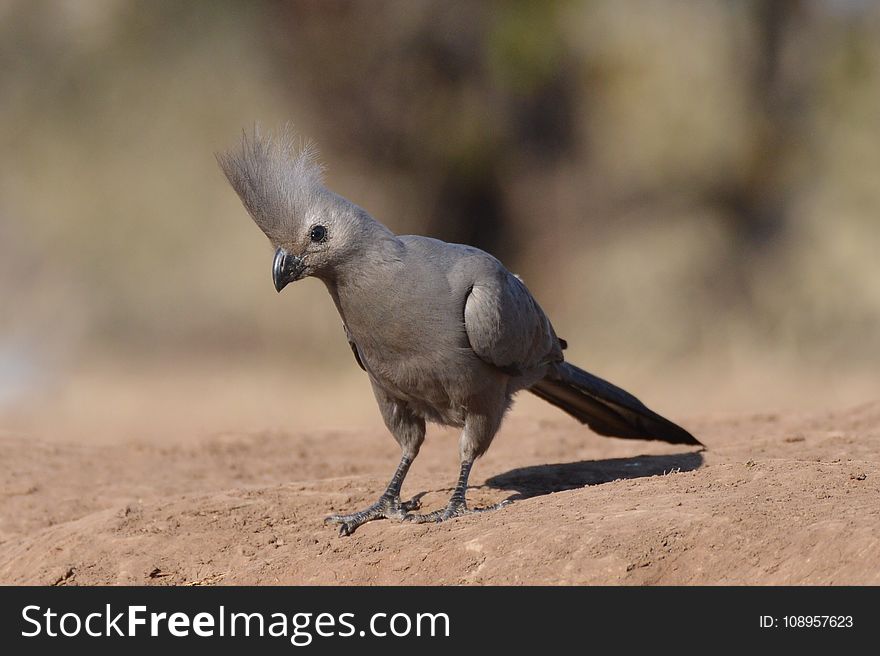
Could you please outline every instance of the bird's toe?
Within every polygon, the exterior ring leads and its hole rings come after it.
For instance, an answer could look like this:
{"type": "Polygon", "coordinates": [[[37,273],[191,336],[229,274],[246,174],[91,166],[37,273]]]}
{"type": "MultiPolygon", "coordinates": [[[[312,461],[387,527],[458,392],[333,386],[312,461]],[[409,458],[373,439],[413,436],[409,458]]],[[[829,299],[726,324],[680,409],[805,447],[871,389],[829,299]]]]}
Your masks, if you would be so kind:
{"type": "Polygon", "coordinates": [[[421,508],[421,498],[426,493],[421,493],[415,496],[411,499],[407,501],[401,502],[399,505],[400,510],[405,514],[421,508]]]}
{"type": "Polygon", "coordinates": [[[510,502],[508,499],[501,502],[487,507],[470,508],[464,503],[452,503],[443,509],[424,514],[407,514],[403,520],[415,523],[439,523],[457,517],[473,514],[488,512],[507,506],[510,502]]]}
{"type": "Polygon", "coordinates": [[[384,518],[401,520],[405,518],[408,510],[408,505],[413,502],[402,503],[397,499],[383,496],[378,501],[367,508],[356,513],[330,515],[324,519],[324,524],[339,524],[339,536],[348,536],[353,534],[356,529],[363,524],[370,521],[384,518]]]}

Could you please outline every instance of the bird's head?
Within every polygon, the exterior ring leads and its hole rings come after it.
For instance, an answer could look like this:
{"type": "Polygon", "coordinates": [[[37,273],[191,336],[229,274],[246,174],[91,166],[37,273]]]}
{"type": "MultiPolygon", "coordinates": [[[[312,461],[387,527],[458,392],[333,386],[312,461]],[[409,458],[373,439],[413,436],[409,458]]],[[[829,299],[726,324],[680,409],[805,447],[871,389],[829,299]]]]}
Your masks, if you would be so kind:
{"type": "Polygon", "coordinates": [[[272,272],[275,288],[279,293],[287,284],[309,276],[330,278],[339,262],[345,261],[357,247],[364,226],[359,214],[365,214],[361,209],[326,189],[323,184],[323,170],[312,147],[296,140],[288,129],[264,136],[256,127],[251,134],[244,133],[238,147],[217,155],[218,163],[254,221],[269,239],[275,248],[272,272]]]}

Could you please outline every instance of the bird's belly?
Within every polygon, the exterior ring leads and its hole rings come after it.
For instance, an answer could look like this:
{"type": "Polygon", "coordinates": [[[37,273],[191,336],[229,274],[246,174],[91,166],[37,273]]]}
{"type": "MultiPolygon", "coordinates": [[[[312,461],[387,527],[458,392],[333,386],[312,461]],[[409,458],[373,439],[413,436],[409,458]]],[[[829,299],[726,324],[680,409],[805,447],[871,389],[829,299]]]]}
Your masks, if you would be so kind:
{"type": "Polygon", "coordinates": [[[369,306],[369,313],[365,313],[359,298],[341,297],[340,310],[363,364],[374,384],[391,397],[405,403],[415,414],[435,423],[458,426],[463,425],[469,399],[487,383],[487,365],[475,355],[470,346],[463,322],[439,321],[440,317],[457,317],[461,315],[461,304],[449,294],[430,293],[416,286],[396,285],[394,296],[374,294],[380,299],[369,306]],[[385,298],[393,299],[394,303],[382,303],[385,298]]]}
{"type": "Polygon", "coordinates": [[[468,403],[475,387],[481,387],[481,362],[470,354],[462,352],[442,358],[439,353],[430,351],[423,355],[413,355],[378,359],[379,365],[373,365],[368,354],[365,365],[373,381],[390,396],[403,402],[418,416],[435,423],[454,426],[463,426],[468,403]]]}

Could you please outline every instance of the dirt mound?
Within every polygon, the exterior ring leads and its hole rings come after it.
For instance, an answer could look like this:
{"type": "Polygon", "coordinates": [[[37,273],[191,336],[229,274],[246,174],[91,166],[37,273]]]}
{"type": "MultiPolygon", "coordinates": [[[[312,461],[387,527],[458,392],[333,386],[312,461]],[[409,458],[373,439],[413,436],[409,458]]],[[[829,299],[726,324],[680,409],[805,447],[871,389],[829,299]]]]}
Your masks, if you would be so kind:
{"type": "MultiPolygon", "coordinates": [[[[380,521],[363,526],[350,538],[341,538],[321,521],[326,514],[366,506],[381,491],[396,462],[396,446],[382,431],[242,434],[220,434],[186,446],[154,446],[138,442],[102,446],[38,442],[14,435],[1,436],[5,462],[0,480],[0,582],[16,584],[394,584],[757,583],[880,584],[880,403],[834,414],[704,417],[685,422],[709,447],[702,453],[665,445],[600,438],[566,418],[550,421],[513,417],[474,473],[469,503],[480,506],[511,498],[513,503],[498,511],[432,526],[380,521]]],[[[454,432],[432,432],[405,486],[405,496],[421,495],[423,509],[443,506],[457,470],[454,432]]]]}

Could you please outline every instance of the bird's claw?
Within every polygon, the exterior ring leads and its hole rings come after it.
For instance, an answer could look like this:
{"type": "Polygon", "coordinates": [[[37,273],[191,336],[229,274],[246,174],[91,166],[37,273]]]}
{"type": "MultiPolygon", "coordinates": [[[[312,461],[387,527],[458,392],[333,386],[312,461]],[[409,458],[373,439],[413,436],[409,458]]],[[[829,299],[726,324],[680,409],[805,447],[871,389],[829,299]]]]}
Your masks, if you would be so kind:
{"type": "Polygon", "coordinates": [[[420,509],[421,507],[421,502],[420,500],[424,493],[418,495],[407,501],[400,503],[400,509],[405,513],[403,518],[405,518],[409,512],[420,509]]]}
{"type": "Polygon", "coordinates": [[[330,515],[324,519],[324,524],[339,524],[339,537],[349,536],[360,526],[369,521],[384,518],[400,520],[406,519],[410,511],[420,508],[420,495],[417,496],[407,501],[402,502],[399,497],[382,497],[375,503],[363,510],[349,514],[330,515]]]}
{"type": "Polygon", "coordinates": [[[468,508],[465,501],[457,502],[451,502],[446,508],[429,513],[423,514],[408,514],[402,519],[414,523],[438,523],[450,519],[470,514],[475,514],[493,511],[501,508],[510,504],[510,499],[486,507],[474,508],[468,508]]]}

